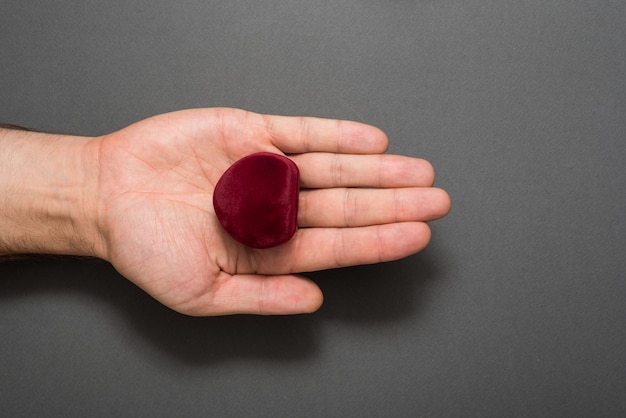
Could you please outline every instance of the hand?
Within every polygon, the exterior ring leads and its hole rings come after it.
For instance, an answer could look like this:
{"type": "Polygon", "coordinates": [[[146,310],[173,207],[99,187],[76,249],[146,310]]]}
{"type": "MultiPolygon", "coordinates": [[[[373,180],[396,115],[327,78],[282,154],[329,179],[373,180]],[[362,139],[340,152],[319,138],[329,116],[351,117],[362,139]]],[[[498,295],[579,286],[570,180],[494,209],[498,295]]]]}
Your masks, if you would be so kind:
{"type": "Polygon", "coordinates": [[[94,255],[110,261],[118,271],[165,305],[188,315],[213,315],[238,313],[281,314],[312,312],[322,304],[322,293],[314,283],[295,273],[399,259],[425,248],[431,235],[425,222],[444,216],[451,206],[447,193],[432,187],[434,174],[430,163],[419,159],[381,154],[387,149],[387,138],[379,129],[355,122],[263,115],[232,109],[199,109],[170,113],[147,119],[114,133],[96,138],[18,134],[5,130],[0,149],[1,173],[0,189],[14,198],[0,202],[0,253],[37,252],[94,255]],[[262,151],[285,154],[298,165],[301,177],[298,221],[299,229],[290,241],[272,249],[256,250],[237,243],[221,227],[212,208],[212,193],[219,178],[232,163],[247,155],[262,151]]]}
{"type": "Polygon", "coordinates": [[[160,115],[101,138],[99,161],[100,179],[98,188],[100,223],[106,242],[105,258],[111,261],[118,271],[163,303],[183,313],[197,315],[241,313],[280,314],[315,311],[322,302],[321,292],[314,283],[293,273],[397,259],[419,251],[427,245],[431,234],[425,222],[446,215],[450,205],[447,193],[432,187],[434,175],[431,165],[424,160],[380,154],[388,148],[386,136],[376,128],[353,122],[261,115],[234,109],[199,109],[160,115]],[[231,164],[244,156],[261,151],[286,154],[298,165],[301,173],[298,230],[290,242],[274,248],[262,250],[248,248],[231,239],[217,221],[212,204],[212,193],[218,179],[231,164]]]}

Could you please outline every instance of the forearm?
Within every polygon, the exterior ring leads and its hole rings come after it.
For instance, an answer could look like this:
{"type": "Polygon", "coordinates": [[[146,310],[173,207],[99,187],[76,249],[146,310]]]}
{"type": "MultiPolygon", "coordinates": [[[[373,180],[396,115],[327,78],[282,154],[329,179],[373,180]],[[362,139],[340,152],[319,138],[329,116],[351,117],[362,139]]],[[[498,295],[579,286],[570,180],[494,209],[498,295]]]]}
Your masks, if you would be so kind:
{"type": "Polygon", "coordinates": [[[85,255],[98,255],[101,247],[96,219],[96,196],[97,180],[96,151],[88,138],[63,135],[44,134],[0,127],[0,255],[41,253],[50,254],[85,255]]]}

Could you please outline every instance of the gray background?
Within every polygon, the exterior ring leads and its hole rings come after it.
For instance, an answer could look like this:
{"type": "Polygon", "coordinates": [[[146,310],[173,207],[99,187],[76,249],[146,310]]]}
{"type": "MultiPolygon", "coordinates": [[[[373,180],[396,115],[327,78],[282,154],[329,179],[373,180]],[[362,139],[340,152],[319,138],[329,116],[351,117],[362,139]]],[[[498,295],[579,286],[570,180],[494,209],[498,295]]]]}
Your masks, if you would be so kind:
{"type": "Polygon", "coordinates": [[[482,416],[626,416],[626,223],[623,217],[626,201],[626,2],[614,0],[300,1],[4,1],[0,7],[0,120],[43,130],[102,135],[150,115],[188,107],[231,106],[267,113],[345,118],[377,125],[391,137],[390,152],[430,159],[438,173],[437,184],[450,192],[454,208],[448,217],[432,224],[433,242],[424,252],[400,261],[310,274],[324,290],[327,302],[319,312],[310,316],[188,318],[159,305],[102,262],[76,259],[42,259],[0,264],[0,412],[5,416],[482,416]]]}

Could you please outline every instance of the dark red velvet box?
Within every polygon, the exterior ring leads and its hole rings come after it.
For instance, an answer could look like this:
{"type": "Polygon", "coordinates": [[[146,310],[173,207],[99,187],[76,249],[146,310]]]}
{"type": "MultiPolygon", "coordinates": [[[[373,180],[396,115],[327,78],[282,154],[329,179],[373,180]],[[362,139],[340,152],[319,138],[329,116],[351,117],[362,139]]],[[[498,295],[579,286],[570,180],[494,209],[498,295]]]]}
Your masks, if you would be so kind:
{"type": "Polygon", "coordinates": [[[213,197],[213,203],[217,217],[224,228],[234,239],[247,246],[260,249],[273,247],[286,242],[293,236],[297,228],[297,219],[299,188],[299,171],[295,163],[288,158],[277,154],[264,152],[249,155],[236,162],[226,170],[216,185],[213,197]]]}

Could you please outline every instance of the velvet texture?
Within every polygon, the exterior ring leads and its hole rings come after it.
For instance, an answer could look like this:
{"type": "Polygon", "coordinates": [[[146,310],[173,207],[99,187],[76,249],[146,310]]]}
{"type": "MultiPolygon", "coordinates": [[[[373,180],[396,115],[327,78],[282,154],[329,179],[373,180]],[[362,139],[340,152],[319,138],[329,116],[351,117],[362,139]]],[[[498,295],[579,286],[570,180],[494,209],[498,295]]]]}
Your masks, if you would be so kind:
{"type": "Polygon", "coordinates": [[[276,154],[263,152],[247,156],[236,162],[226,170],[216,185],[213,198],[213,203],[217,217],[224,228],[234,239],[243,244],[255,248],[270,248],[286,242],[293,236],[297,228],[297,220],[299,185],[299,171],[295,163],[286,157],[276,154]]]}

